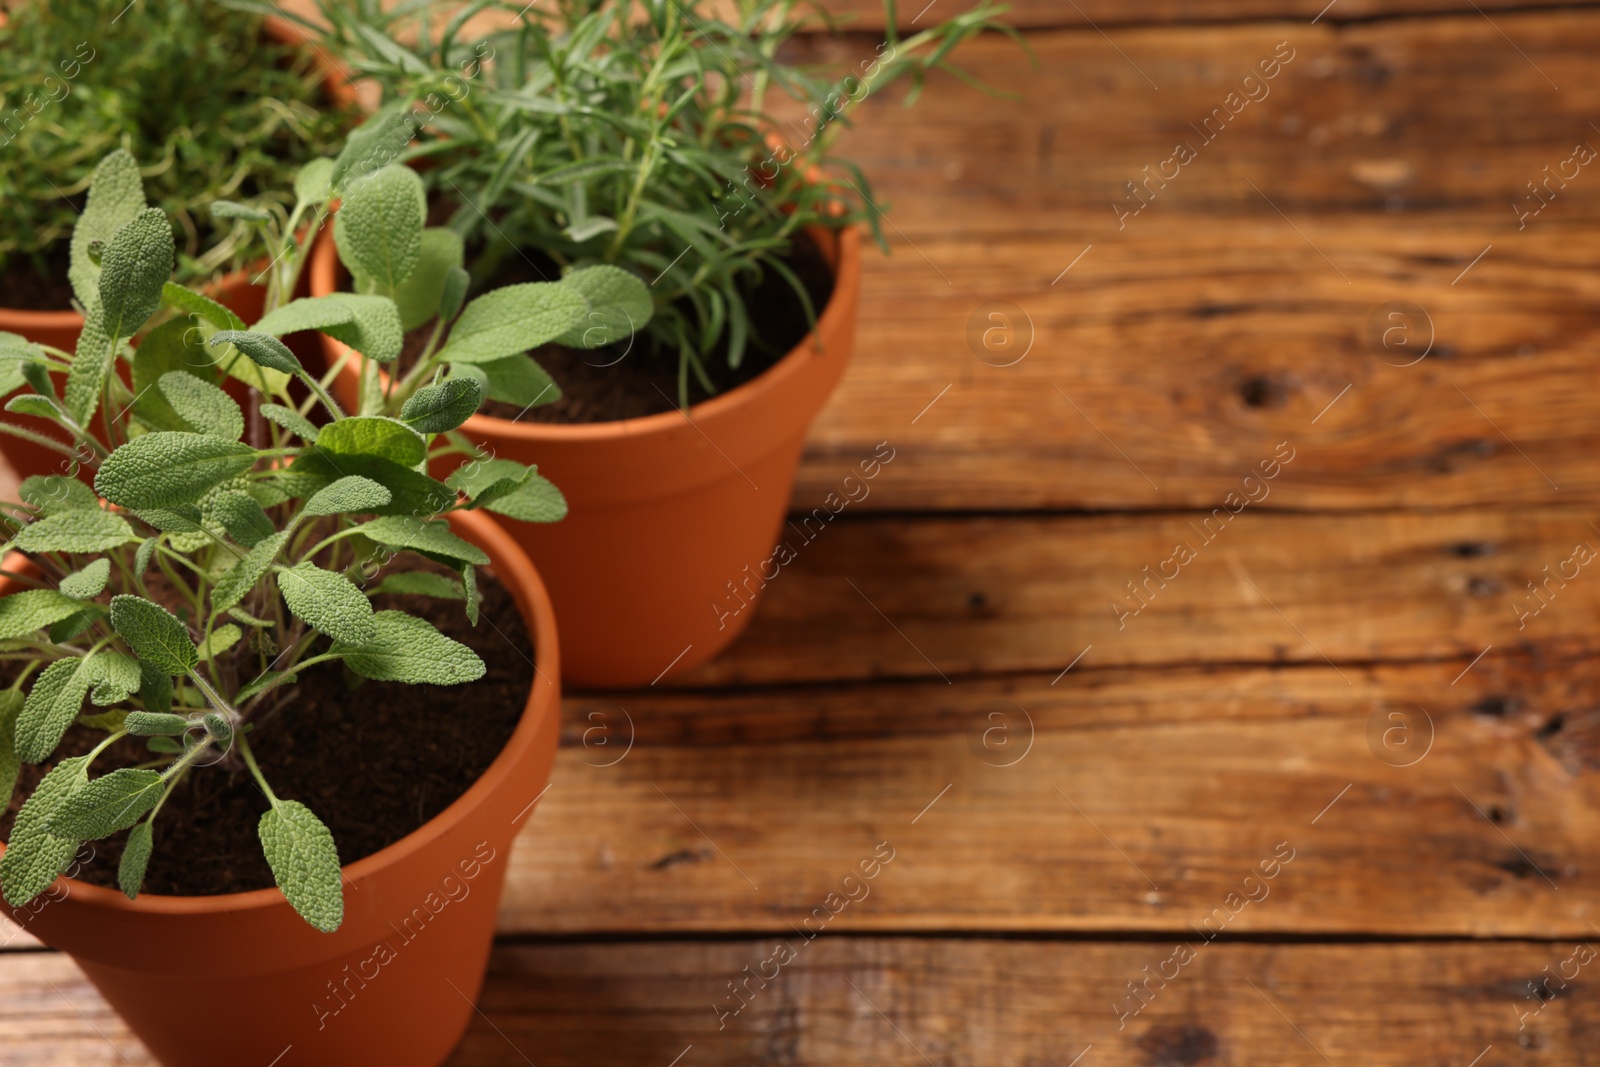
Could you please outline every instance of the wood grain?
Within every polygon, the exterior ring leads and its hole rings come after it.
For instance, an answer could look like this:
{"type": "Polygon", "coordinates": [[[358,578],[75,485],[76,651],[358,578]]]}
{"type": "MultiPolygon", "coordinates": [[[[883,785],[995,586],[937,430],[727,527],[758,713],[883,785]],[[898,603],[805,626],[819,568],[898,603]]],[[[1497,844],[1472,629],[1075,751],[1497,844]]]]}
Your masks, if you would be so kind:
{"type": "MultiPolygon", "coordinates": [[[[913,516],[854,521],[840,517],[806,543],[795,526],[784,531],[798,557],[769,582],[752,628],[715,662],[660,683],[705,686],[903,678],[958,679],[964,676],[1026,670],[1059,672],[1092,643],[1083,665],[1100,667],[1209,662],[1355,664],[1378,660],[1446,658],[1462,664],[1488,645],[1592,646],[1600,586],[1573,556],[1580,543],[1600,551],[1599,517],[1588,507],[1461,510],[1441,513],[1294,514],[1246,508],[1222,525],[1229,512],[1008,517],[913,516]],[[1538,604],[1527,583],[1544,580],[1551,570],[1539,615],[1520,615],[1538,604]]],[[[1294,478],[1293,462],[1275,480],[1294,478]]]]}
{"type": "MultiPolygon", "coordinates": [[[[1519,1012],[1531,1010],[1526,982],[1571,960],[1577,945],[1508,942],[1405,945],[1202,945],[1173,981],[1157,985],[1143,1010],[1120,1021],[1114,1006],[1149,967],[1154,973],[1176,948],[1171,942],[1121,943],[824,938],[808,945],[765,987],[720,1031],[713,1004],[745,966],[756,967],[775,950],[768,941],[503,946],[496,951],[477,1017],[449,1067],[698,1064],[774,1067],[1005,1064],[1068,1065],[1092,1044],[1086,1065],[1288,1067],[1356,1063],[1393,1067],[1438,1064],[1462,1067],[1488,1050],[1481,1066],[1574,1067],[1589,1063],[1600,1010],[1583,978],[1569,984],[1518,1032],[1519,1012]]],[[[0,956],[0,1064],[63,1067],[155,1066],[68,960],[50,953],[0,956]]],[[[283,1067],[314,1060],[286,1058],[283,1067]]]]}
{"type": "Polygon", "coordinates": [[[1590,389],[1600,297],[1600,185],[1584,170],[1521,228],[1511,205],[1581,140],[1600,144],[1588,117],[1600,108],[1600,92],[1582,76],[1580,53],[1600,36],[1600,16],[1552,13],[1496,19],[1530,63],[1481,17],[1409,20],[1340,29],[1247,26],[1142,30],[1118,39],[1161,85],[1159,93],[1096,34],[1034,33],[1040,67],[1031,72],[1005,41],[979,41],[967,53],[973,71],[1023,95],[1020,105],[983,97],[949,79],[936,79],[915,111],[870,96],[843,148],[859,158],[891,212],[892,257],[868,259],[857,357],[814,432],[796,503],[811,508],[854,463],[887,438],[906,458],[861,507],[885,510],[1210,507],[1267,444],[1306,441],[1305,461],[1272,505],[1299,508],[1405,507],[1561,500],[1599,490],[1590,389]],[[1159,164],[1277,40],[1297,49],[1263,101],[1250,105],[1121,228],[1112,204],[1146,164],[1159,164]],[[1402,300],[1422,309],[1384,343],[1388,305],[1402,300]]]}
{"type": "Polygon", "coordinates": [[[838,925],[850,931],[1181,931],[1206,922],[1275,851],[1294,854],[1257,903],[1219,914],[1229,933],[1582,937],[1600,899],[1600,798],[1593,772],[1600,762],[1600,670],[1588,662],[1493,653],[1453,685],[1462,663],[1334,671],[1328,668],[1074,671],[1054,685],[1051,676],[719,694],[633,694],[568,701],[566,742],[548,793],[519,840],[501,914],[505,933],[788,930],[804,921],[882,841],[897,855],[838,925]]]}

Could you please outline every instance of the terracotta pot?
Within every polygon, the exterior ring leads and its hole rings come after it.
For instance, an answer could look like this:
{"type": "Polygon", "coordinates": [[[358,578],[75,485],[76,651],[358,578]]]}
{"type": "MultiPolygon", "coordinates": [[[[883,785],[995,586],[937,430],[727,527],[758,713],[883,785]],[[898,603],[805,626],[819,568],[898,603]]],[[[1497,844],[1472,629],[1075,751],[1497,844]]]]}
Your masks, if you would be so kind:
{"type": "MultiPolygon", "coordinates": [[[[478,415],[465,422],[462,431],[487,453],[534,465],[563,491],[571,508],[559,524],[527,524],[495,515],[526,549],[547,579],[563,634],[563,675],[570,684],[593,687],[636,687],[707,661],[728,646],[749,623],[788,508],[807,429],[833,391],[852,353],[860,287],[859,230],[813,231],[836,270],[834,293],[819,319],[820,348],[812,335],[761,376],[689,409],[622,421],[573,425],[524,423],[478,415]]],[[[332,240],[323,240],[313,252],[310,272],[313,295],[335,292],[343,275],[332,240]]],[[[360,375],[353,359],[334,385],[342,401],[354,404],[360,375]]],[[[329,367],[347,351],[344,345],[323,337],[329,367]]]]}
{"type": "Polygon", "coordinates": [[[346,909],[342,927],[331,935],[317,932],[296,914],[276,889],[203,897],[144,895],[133,901],[114,890],[63,878],[29,907],[7,910],[26,930],[71,955],[96,987],[166,1067],[213,1067],[221,1063],[288,1067],[380,1063],[388,1067],[435,1067],[458,1042],[473,1013],[492,943],[496,914],[513,838],[548,779],[557,745],[560,712],[558,651],[554,615],[540,577],[511,537],[479,514],[451,515],[457,533],[485,550],[528,624],[536,649],[536,676],[521,719],[506,746],[480,780],[439,815],[397,843],[344,867],[346,909]]]}
{"type": "MultiPolygon", "coordinates": [[[[0,306],[0,330],[23,336],[34,342],[73,352],[83,325],[83,318],[75,309],[35,310],[0,306]]],[[[0,435],[0,454],[20,479],[35,474],[65,473],[70,460],[61,453],[15,436],[0,435]]],[[[208,293],[249,323],[260,317],[265,291],[249,281],[259,268],[230,273],[208,288],[208,293]]],[[[354,106],[357,96],[345,72],[332,62],[320,49],[313,52],[312,65],[322,76],[322,90],[337,107],[354,106]]],[[[264,18],[261,32],[278,43],[298,48],[307,44],[305,36],[293,24],[278,18],[264,18]]],[[[47,420],[31,418],[16,423],[69,445],[71,437],[47,420]]],[[[57,389],[62,388],[64,376],[56,375],[57,389]]],[[[0,399],[0,412],[3,406],[13,393],[0,399]]]]}

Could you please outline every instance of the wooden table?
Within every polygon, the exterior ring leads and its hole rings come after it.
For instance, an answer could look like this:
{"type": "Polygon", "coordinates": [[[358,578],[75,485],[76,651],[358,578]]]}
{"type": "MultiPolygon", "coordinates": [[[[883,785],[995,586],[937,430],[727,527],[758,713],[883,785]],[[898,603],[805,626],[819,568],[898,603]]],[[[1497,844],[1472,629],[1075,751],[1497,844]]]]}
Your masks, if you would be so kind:
{"type": "MultiPolygon", "coordinates": [[[[1596,1063],[1600,932],[1600,673],[1593,661],[1600,579],[1585,562],[1599,545],[1600,170],[1572,161],[1577,144],[1600,146],[1600,12],[1501,0],[1206,0],[1019,0],[1037,70],[1000,38],[972,45],[965,65],[1021,100],[986,98],[938,77],[915,112],[873,97],[849,142],[893,208],[892,255],[868,260],[858,358],[814,433],[795,504],[807,512],[884,441],[895,460],[770,586],[757,624],[730,654],[666,690],[571,697],[554,783],[520,841],[481,1014],[451,1064],[804,1065],[1571,1065],[1596,1063]],[[1274,78],[1243,81],[1278,55],[1274,78]]],[[[66,959],[37,950],[0,955],[0,1062],[74,1064],[151,1063],[66,959]]],[[[869,24],[857,38],[815,51],[843,62],[881,41],[869,24]]]]}

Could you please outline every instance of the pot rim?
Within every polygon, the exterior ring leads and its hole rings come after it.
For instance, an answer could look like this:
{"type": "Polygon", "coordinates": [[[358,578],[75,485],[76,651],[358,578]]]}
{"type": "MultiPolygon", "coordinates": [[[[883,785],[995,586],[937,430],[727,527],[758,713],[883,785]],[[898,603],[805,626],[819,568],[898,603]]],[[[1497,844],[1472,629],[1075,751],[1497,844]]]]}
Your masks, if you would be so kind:
{"type": "MultiPolygon", "coordinates": [[[[499,525],[477,512],[451,512],[449,521],[465,523],[474,537],[488,543],[493,568],[502,584],[525,589],[531,610],[523,611],[534,644],[535,675],[515,731],[484,773],[450,805],[415,830],[377,852],[341,866],[342,879],[347,885],[383,868],[398,864],[445,833],[488,797],[538,735],[544,715],[560,715],[559,654],[553,606],[541,579],[525,552],[499,525]]],[[[90,907],[143,915],[176,916],[243,913],[290,906],[280,889],[271,888],[203,896],[180,896],[143,893],[131,900],[119,890],[61,876],[51,885],[66,885],[67,895],[90,907]]],[[[0,903],[0,916],[11,918],[12,906],[0,903]]]]}
{"type": "MultiPolygon", "coordinates": [[[[687,414],[680,409],[627,419],[590,423],[527,423],[478,414],[471,415],[459,430],[481,439],[511,439],[531,444],[578,443],[638,438],[678,431],[685,419],[697,425],[746,406],[783,387],[802,372],[807,358],[823,353],[815,345],[816,338],[836,329],[837,320],[848,314],[843,301],[831,296],[815,326],[793,349],[765,371],[745,383],[691,406],[687,414]]],[[[834,294],[860,285],[862,225],[854,223],[838,229],[819,227],[834,235],[834,294]]],[[[337,291],[337,254],[331,238],[324,236],[311,259],[313,296],[337,291]]],[[[334,346],[330,364],[349,350],[347,346],[330,338],[324,342],[334,346]]]]}
{"type": "MultiPolygon", "coordinates": [[[[67,331],[83,328],[84,317],[74,308],[39,310],[0,305],[0,326],[10,326],[22,331],[67,331]]],[[[322,74],[322,88],[333,103],[344,108],[356,103],[356,94],[350,83],[348,72],[317,49],[312,57],[313,64],[322,74]]],[[[303,49],[311,43],[305,34],[291,22],[277,16],[264,16],[261,28],[263,34],[286,46],[303,49]]],[[[247,266],[228,273],[210,284],[206,290],[223,290],[245,283],[253,269],[247,266]]],[[[5,21],[5,13],[0,11],[0,25],[5,21]]]]}

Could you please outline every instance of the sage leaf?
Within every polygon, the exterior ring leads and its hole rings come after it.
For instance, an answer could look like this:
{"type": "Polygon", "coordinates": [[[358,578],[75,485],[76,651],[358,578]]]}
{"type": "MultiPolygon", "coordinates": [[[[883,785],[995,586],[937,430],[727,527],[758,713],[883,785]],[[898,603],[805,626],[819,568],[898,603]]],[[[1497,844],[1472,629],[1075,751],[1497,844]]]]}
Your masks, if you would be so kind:
{"type": "Polygon", "coordinates": [[[230,200],[220,199],[210,203],[210,212],[214,218],[242,220],[252,222],[266,222],[272,219],[271,213],[260,208],[230,200]]]}
{"type": "Polygon", "coordinates": [[[293,568],[278,570],[277,582],[287,604],[293,614],[318,631],[350,644],[363,645],[373,640],[375,633],[372,621],[373,611],[369,600],[344,574],[325,570],[306,560],[293,568]]]}
{"type": "Polygon", "coordinates": [[[262,416],[284,429],[300,437],[309,443],[315,443],[319,432],[316,426],[294,409],[276,404],[266,403],[259,406],[262,416]]]}
{"type": "Polygon", "coordinates": [[[458,371],[464,368],[481,372],[484,377],[485,390],[489,399],[517,405],[526,408],[553,403],[564,395],[552,377],[528,355],[513,355],[500,359],[478,364],[455,364],[452,369],[458,371]]]}
{"type": "Polygon", "coordinates": [[[410,331],[426,323],[438,315],[442,298],[452,270],[461,268],[464,260],[464,244],[460,235],[450,228],[435,227],[423,230],[416,264],[406,279],[397,289],[388,289],[375,280],[363,276],[356,279],[357,292],[389,298],[395,306],[402,331],[410,331]]]}
{"type": "Polygon", "coordinates": [[[398,611],[376,611],[372,618],[376,637],[360,647],[336,640],[329,652],[343,654],[345,663],[357,674],[372,680],[420,684],[451,685],[473,681],[483,676],[485,667],[481,659],[468,647],[442,634],[426,620],[398,611]]]}
{"type": "Polygon", "coordinates": [[[312,926],[323,932],[332,932],[341,925],[343,914],[342,877],[336,847],[330,832],[309,808],[294,800],[280,800],[264,813],[258,825],[258,835],[276,883],[292,907],[312,926]]]}
{"type": "Polygon", "coordinates": [[[393,495],[386,487],[368,478],[352,475],[341,478],[319,490],[308,499],[301,514],[310,518],[344,513],[371,512],[390,503],[393,495]]]}
{"type": "Polygon", "coordinates": [[[556,283],[541,282],[512,285],[495,289],[468,304],[450,332],[449,341],[439,354],[443,361],[455,363],[484,363],[523,353],[552,341],[584,325],[590,308],[588,300],[579,292],[556,283]]]}
{"type": "Polygon", "coordinates": [[[232,345],[259,366],[291,375],[302,371],[302,366],[291,350],[275,337],[265,333],[239,330],[225,330],[215,333],[208,341],[208,346],[215,347],[225,344],[232,345]]]}
{"type": "Polygon", "coordinates": [[[490,559],[480,548],[456,536],[445,521],[426,521],[407,515],[397,515],[374,519],[359,527],[361,534],[381,545],[399,550],[406,549],[482,565],[488,565],[490,559]]]}
{"type": "Polygon", "coordinates": [[[82,214],[74,229],[70,244],[69,280],[80,304],[86,307],[98,301],[98,284],[100,269],[89,257],[89,244],[94,241],[109,242],[118,230],[146,208],[146,200],[137,163],[129,152],[119,148],[102,158],[91,178],[87,200],[82,214]]]}
{"type": "Polygon", "coordinates": [[[67,374],[63,405],[70,416],[82,427],[89,424],[97,408],[106,382],[111,372],[117,350],[104,326],[98,297],[85,308],[84,325],[77,340],[72,365],[67,374]]]}
{"type": "Polygon", "coordinates": [[[558,283],[583,295],[591,306],[582,324],[556,338],[558,343],[570,348],[589,349],[602,347],[630,337],[647,325],[653,315],[654,303],[649,288],[636,275],[616,266],[606,264],[571,271],[558,283]]]}
{"type": "Polygon", "coordinates": [[[294,190],[297,200],[306,204],[320,204],[330,199],[332,194],[331,182],[334,168],[334,160],[326,158],[316,158],[306,163],[297,174],[294,180],[294,190]]]}
{"type": "Polygon", "coordinates": [[[479,621],[480,614],[479,610],[480,600],[475,568],[471,564],[462,563],[460,567],[465,595],[465,608],[470,624],[476,627],[479,621]]]}
{"type": "Polygon", "coordinates": [[[451,378],[436,385],[421,388],[404,403],[399,418],[417,432],[427,434],[443,433],[457,428],[477,411],[485,397],[484,387],[472,378],[451,378]]]}
{"type": "Polygon", "coordinates": [[[238,441],[244,434],[244,417],[239,405],[220,388],[186,372],[170,371],[158,378],[158,387],[169,405],[184,422],[186,429],[230,441],[238,441]]]}
{"type": "Polygon", "coordinates": [[[0,597],[0,641],[23,637],[76,613],[84,607],[81,602],[54,590],[34,589],[0,597]]]}
{"type": "Polygon", "coordinates": [[[14,743],[17,756],[25,762],[36,763],[48,758],[78,713],[94,681],[87,658],[75,656],[52,662],[38,675],[17,718],[14,743]]]}
{"type": "Polygon", "coordinates": [[[559,488],[541,475],[533,473],[513,491],[490,500],[483,506],[489,510],[523,522],[538,523],[558,522],[568,514],[568,504],[559,488]]]}
{"type": "Polygon", "coordinates": [[[98,840],[134,824],[159,801],[165,787],[161,772],[148,769],[122,768],[96,778],[75,790],[56,806],[49,819],[49,831],[53,836],[74,838],[78,840],[98,840]]]}
{"type": "Polygon", "coordinates": [[[250,549],[244,558],[236,562],[221,578],[213,588],[211,596],[213,612],[221,613],[237,605],[269,570],[277,554],[289,536],[291,530],[283,530],[265,539],[250,549]]]}
{"type": "Polygon", "coordinates": [[[148,208],[118,229],[107,244],[102,256],[99,289],[103,329],[109,338],[119,339],[134,335],[161,305],[163,288],[173,271],[175,248],[171,225],[161,208],[148,208]]]}
{"type": "Polygon", "coordinates": [[[324,427],[319,433],[316,447],[318,454],[332,454],[336,464],[340,456],[372,456],[389,460],[404,467],[412,467],[423,461],[427,452],[427,441],[418,431],[398,420],[382,416],[353,416],[337,420],[324,427]]]}
{"type": "Polygon", "coordinates": [[[124,594],[112,597],[110,614],[111,624],[140,660],[148,662],[169,675],[183,675],[198,663],[198,651],[185,626],[177,617],[155,603],[136,596],[124,594]]]}
{"type": "Polygon", "coordinates": [[[25,905],[50,886],[71,864],[80,842],[54,836],[49,827],[50,818],[61,804],[87,782],[88,756],[63,759],[43,778],[18,813],[4,855],[0,857],[0,882],[6,901],[14,907],[25,905]]]}
{"type": "Polygon", "coordinates": [[[533,474],[533,468],[505,459],[476,459],[459,467],[446,478],[447,484],[465,494],[478,506],[515,491],[533,474]]]}
{"type": "Polygon", "coordinates": [[[124,728],[131,734],[138,736],[182,736],[190,726],[190,720],[184,716],[170,713],[134,712],[129,713],[124,721],[124,728]]]}
{"type": "Polygon", "coordinates": [[[104,589],[109,577],[111,564],[109,559],[101,558],[93,561],[82,569],[69,575],[61,581],[58,588],[62,594],[80,600],[89,600],[96,596],[104,589]]]}
{"type": "Polygon", "coordinates": [[[378,515],[400,515],[435,514],[454,502],[456,495],[447,485],[408,467],[379,456],[343,454],[323,454],[319,452],[302,456],[291,465],[287,475],[306,479],[315,484],[328,485],[344,476],[359,475],[382,485],[392,493],[391,503],[372,510],[378,515]]]}
{"type": "Polygon", "coordinates": [[[140,684],[138,693],[147,713],[167,713],[172,705],[173,688],[172,677],[157,667],[148,662],[141,661],[139,665],[140,675],[140,684]]]}
{"type": "Polygon", "coordinates": [[[230,648],[242,638],[242,630],[236,625],[229,623],[213,629],[210,635],[197,646],[199,659],[203,661],[211,659],[230,648]]]}
{"type": "MultiPolygon", "coordinates": [[[[243,330],[245,325],[237,315],[223,305],[202,294],[169,281],[162,289],[162,301],[168,306],[183,312],[188,316],[198,316],[220,329],[243,330]]],[[[190,324],[184,323],[186,330],[190,324]]]]}
{"type": "Polygon", "coordinates": [[[243,490],[229,489],[218,493],[210,499],[210,512],[234,540],[251,549],[278,531],[256,499],[243,490]]]}
{"type": "Polygon", "coordinates": [[[25,700],[21,692],[8,689],[0,692],[0,802],[8,805],[15,788],[21,765],[14,748],[14,737],[16,720],[25,700]]]}
{"type": "Polygon", "coordinates": [[[35,475],[24,479],[19,488],[19,494],[22,501],[38,509],[46,516],[72,510],[99,509],[99,499],[90,487],[77,479],[58,475],[41,476],[35,475]]]}
{"type": "Polygon", "coordinates": [[[118,886],[129,899],[136,899],[145,877],[145,873],[153,850],[153,831],[150,822],[146,821],[134,826],[128,835],[118,869],[118,886]]]}
{"type": "Polygon", "coordinates": [[[63,512],[41,518],[19,530],[13,543],[24,552],[51,552],[88,553],[105,551],[138,539],[128,522],[119,515],[96,508],[63,512]]]}
{"type": "Polygon", "coordinates": [[[215,385],[220,377],[211,354],[206,348],[198,330],[187,317],[178,317],[161,324],[147,334],[135,350],[132,359],[133,412],[148,428],[167,431],[190,431],[200,428],[176,412],[160,386],[160,379],[169,372],[184,372],[207,384],[215,385]]]}
{"type": "Polygon", "coordinates": [[[103,462],[95,478],[95,491],[111,502],[136,511],[147,508],[166,508],[192,501],[214,485],[245,472],[254,464],[255,452],[248,445],[201,434],[177,432],[153,432],[137,438],[113,451],[103,462]]]}
{"type": "Polygon", "coordinates": [[[407,166],[392,164],[347,184],[340,209],[334,218],[334,240],[341,260],[354,275],[370,280],[392,295],[409,276],[418,262],[426,216],[426,196],[421,178],[407,166]]]}
{"type": "Polygon", "coordinates": [[[420,595],[438,599],[464,599],[464,591],[461,586],[444,576],[433,572],[417,570],[399,572],[388,576],[373,590],[374,594],[420,595]]]}
{"type": "MultiPolygon", "coordinates": [[[[198,507],[191,504],[176,504],[169,508],[147,508],[133,512],[144,522],[162,532],[195,534],[200,532],[203,517],[198,507]]],[[[208,539],[201,535],[200,544],[208,543],[208,539]]],[[[174,548],[179,543],[174,539],[174,548]]]]}

